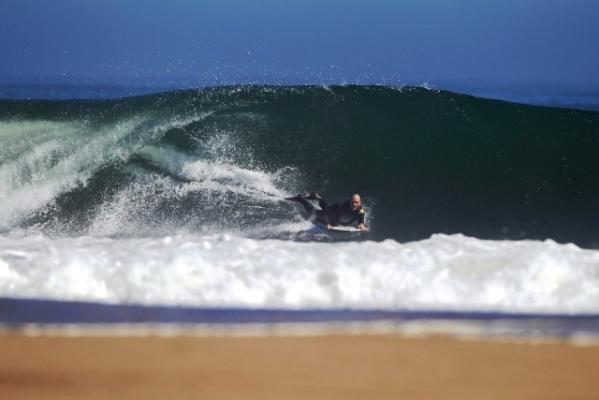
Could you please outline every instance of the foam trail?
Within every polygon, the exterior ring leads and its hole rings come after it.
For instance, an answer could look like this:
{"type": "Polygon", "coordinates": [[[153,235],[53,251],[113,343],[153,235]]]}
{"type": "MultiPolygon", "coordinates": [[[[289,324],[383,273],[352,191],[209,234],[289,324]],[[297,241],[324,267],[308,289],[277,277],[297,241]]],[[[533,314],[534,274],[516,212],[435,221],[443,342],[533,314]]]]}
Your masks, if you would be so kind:
{"type": "Polygon", "coordinates": [[[288,195],[288,193],[278,189],[273,183],[271,175],[262,171],[245,169],[226,163],[212,163],[201,160],[185,165],[182,170],[183,175],[194,181],[190,186],[194,188],[219,191],[224,189],[225,190],[258,198],[268,198],[278,200],[288,195]]]}
{"type": "Polygon", "coordinates": [[[249,167],[245,168],[217,158],[204,160],[167,146],[147,145],[135,153],[142,160],[146,168],[149,164],[154,172],[150,174],[145,167],[129,168],[130,181],[108,202],[104,202],[92,218],[87,233],[95,236],[152,235],[199,230],[242,230],[243,221],[250,218],[270,225],[272,211],[288,193],[277,185],[292,175],[294,169],[284,168],[272,173],[249,167]]]}
{"type": "Polygon", "coordinates": [[[185,190],[193,190],[228,191],[259,198],[270,198],[278,200],[289,195],[286,191],[279,189],[275,184],[279,175],[288,170],[284,169],[273,174],[254,168],[243,168],[229,161],[220,159],[203,159],[197,160],[196,158],[168,148],[160,148],[153,146],[147,146],[138,153],[147,159],[154,165],[166,171],[171,175],[189,182],[185,190]]]}

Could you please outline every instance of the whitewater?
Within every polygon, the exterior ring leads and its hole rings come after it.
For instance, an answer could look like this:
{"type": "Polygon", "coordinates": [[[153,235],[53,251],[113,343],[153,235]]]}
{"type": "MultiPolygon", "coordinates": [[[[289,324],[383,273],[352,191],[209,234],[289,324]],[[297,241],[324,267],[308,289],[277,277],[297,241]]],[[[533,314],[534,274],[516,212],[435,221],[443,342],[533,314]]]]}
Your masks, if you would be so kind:
{"type": "Polygon", "coordinates": [[[86,237],[53,239],[43,237],[3,238],[0,243],[0,295],[5,297],[95,301],[118,304],[152,304],[209,307],[240,307],[286,309],[317,309],[452,310],[555,313],[599,313],[599,252],[553,242],[518,241],[487,241],[456,235],[436,235],[426,240],[402,244],[392,240],[380,242],[308,243],[285,240],[259,240],[225,234],[215,235],[186,235],[155,238],[120,239],[86,237]]]}
{"type": "Polygon", "coordinates": [[[588,168],[596,166],[598,113],[522,106],[427,90],[371,87],[299,88],[263,87],[187,91],[108,101],[3,101],[0,116],[0,297],[87,301],[115,304],[173,305],[222,308],[299,309],[428,310],[585,314],[599,313],[599,251],[592,249],[597,229],[587,215],[596,207],[598,184],[588,178],[588,168]],[[320,190],[331,200],[341,199],[357,188],[365,194],[370,234],[341,234],[315,230],[284,197],[306,190],[320,190]]]}

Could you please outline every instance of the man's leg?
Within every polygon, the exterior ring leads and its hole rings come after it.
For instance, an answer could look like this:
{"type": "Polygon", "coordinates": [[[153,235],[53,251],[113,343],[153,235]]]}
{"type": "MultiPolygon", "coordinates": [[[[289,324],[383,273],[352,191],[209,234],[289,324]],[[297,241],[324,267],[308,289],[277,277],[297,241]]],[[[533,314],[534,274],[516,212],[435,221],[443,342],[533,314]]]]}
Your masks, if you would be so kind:
{"type": "Polygon", "coordinates": [[[313,193],[300,194],[294,197],[286,198],[286,200],[293,201],[298,203],[302,205],[307,214],[307,218],[318,224],[324,225],[325,226],[329,224],[329,219],[328,219],[326,210],[329,204],[323,199],[315,192],[311,192],[313,193]],[[320,210],[316,208],[312,202],[307,200],[317,200],[320,210]]]}
{"type": "Polygon", "coordinates": [[[298,203],[302,205],[305,210],[308,214],[312,214],[315,210],[315,208],[313,204],[309,201],[305,199],[303,195],[299,195],[290,198],[286,198],[286,200],[293,201],[298,203]]]}

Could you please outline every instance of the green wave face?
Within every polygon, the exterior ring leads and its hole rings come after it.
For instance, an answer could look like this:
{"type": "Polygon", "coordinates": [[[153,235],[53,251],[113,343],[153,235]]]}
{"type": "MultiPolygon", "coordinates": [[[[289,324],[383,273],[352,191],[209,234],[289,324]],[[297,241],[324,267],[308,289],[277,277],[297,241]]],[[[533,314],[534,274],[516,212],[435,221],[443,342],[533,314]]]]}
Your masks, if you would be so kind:
{"type": "Polygon", "coordinates": [[[0,231],[9,232],[18,229],[36,229],[52,235],[147,235],[179,231],[239,231],[249,235],[287,237],[281,230],[260,229],[297,222],[297,211],[280,198],[305,190],[316,190],[332,202],[359,191],[365,199],[372,231],[368,239],[415,240],[437,233],[461,233],[482,238],[536,239],[549,238],[595,247],[599,236],[597,217],[599,198],[599,113],[515,104],[417,88],[346,86],[340,87],[229,87],[169,93],[110,101],[0,101],[0,231]]]}

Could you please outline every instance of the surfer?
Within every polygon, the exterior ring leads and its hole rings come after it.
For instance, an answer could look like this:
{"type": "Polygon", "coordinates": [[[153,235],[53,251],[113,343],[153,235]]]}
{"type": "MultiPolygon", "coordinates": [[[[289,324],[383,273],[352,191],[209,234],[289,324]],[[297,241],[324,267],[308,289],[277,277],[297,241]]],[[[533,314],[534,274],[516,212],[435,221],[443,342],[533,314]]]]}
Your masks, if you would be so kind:
{"type": "Polygon", "coordinates": [[[288,198],[286,200],[298,202],[302,205],[309,215],[313,216],[316,223],[330,229],[339,225],[348,226],[357,223],[356,228],[362,231],[368,230],[365,220],[365,210],[362,203],[361,196],[357,193],[352,195],[350,199],[339,203],[329,204],[316,192],[311,192],[288,198]],[[311,201],[318,201],[318,210],[311,201]]]}

